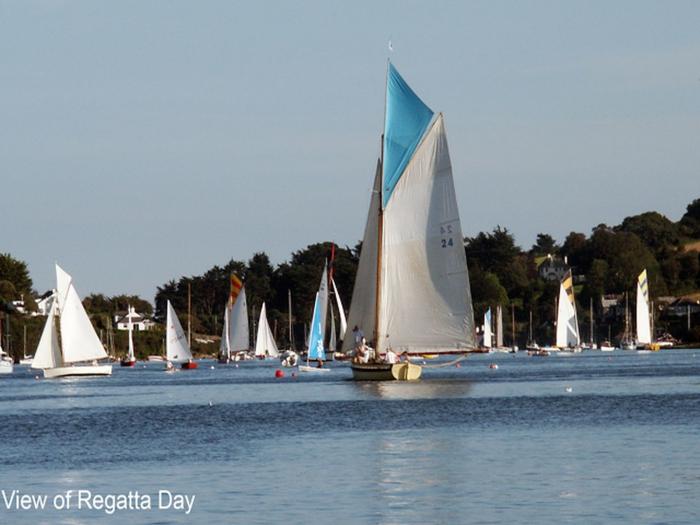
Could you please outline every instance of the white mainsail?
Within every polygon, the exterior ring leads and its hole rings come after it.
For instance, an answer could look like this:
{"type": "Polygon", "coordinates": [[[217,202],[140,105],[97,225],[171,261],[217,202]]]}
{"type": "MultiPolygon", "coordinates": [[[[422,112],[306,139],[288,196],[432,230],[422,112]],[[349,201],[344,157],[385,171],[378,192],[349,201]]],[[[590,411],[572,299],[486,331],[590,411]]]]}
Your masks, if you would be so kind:
{"type": "Polygon", "coordinates": [[[334,295],[336,299],[337,306],[339,314],[340,327],[340,331],[337,337],[342,341],[344,337],[347,330],[347,322],[342,302],[336,286],[335,280],[331,279],[332,286],[334,295]]]}
{"type": "Polygon", "coordinates": [[[169,300],[167,302],[166,327],[166,359],[173,363],[181,363],[186,362],[192,359],[192,355],[187,341],[187,337],[177,316],[169,300]]]}
{"type": "Polygon", "coordinates": [[[497,313],[496,320],[496,348],[503,348],[503,323],[502,308],[500,304],[496,308],[497,313]]]}
{"type": "Polygon", "coordinates": [[[274,338],[269,326],[266,315],[266,304],[263,302],[260,313],[260,316],[257,331],[257,335],[255,349],[255,355],[259,357],[266,356],[277,357],[279,354],[274,338]]]}
{"type": "Polygon", "coordinates": [[[557,312],[556,341],[556,347],[562,348],[575,347],[580,346],[580,339],[577,318],[571,272],[568,272],[560,283],[560,288],[557,312]]]}
{"type": "Polygon", "coordinates": [[[135,361],[135,356],[133,338],[133,329],[132,316],[134,313],[134,311],[130,305],[128,307],[128,324],[127,322],[128,330],[128,361],[135,361]]]}
{"type": "Polygon", "coordinates": [[[484,315],[483,328],[483,348],[491,348],[492,346],[491,310],[492,309],[488,308],[484,315]]]}
{"type": "Polygon", "coordinates": [[[333,308],[331,303],[330,308],[330,332],[328,348],[329,353],[332,354],[336,351],[337,342],[336,335],[336,330],[335,321],[333,313],[333,308]]]}
{"type": "Polygon", "coordinates": [[[320,315],[321,326],[322,330],[321,335],[321,340],[325,342],[325,332],[327,316],[329,291],[328,284],[328,268],[327,261],[325,261],[320,283],[318,291],[321,310],[320,315]]]}
{"type": "Polygon", "coordinates": [[[637,289],[636,312],[637,338],[637,344],[649,344],[652,342],[651,333],[649,307],[649,294],[646,268],[638,275],[637,289]]]}
{"type": "Polygon", "coordinates": [[[75,288],[72,283],[68,287],[64,303],[60,312],[60,328],[63,359],[64,363],[72,363],[96,360],[106,358],[107,354],[89,319],[75,288]]]}
{"type": "Polygon", "coordinates": [[[249,324],[245,286],[243,286],[231,309],[229,320],[229,334],[228,338],[231,352],[247,351],[250,347],[250,343],[249,324]]]}
{"type": "Polygon", "coordinates": [[[55,318],[57,306],[57,301],[53,299],[51,306],[34,358],[30,368],[39,369],[49,369],[63,366],[63,360],[58,342],[58,334],[56,328],[55,318]]]}
{"type": "MultiPolygon", "coordinates": [[[[369,338],[373,334],[375,327],[376,301],[376,282],[378,231],[378,218],[380,203],[381,164],[378,162],[374,181],[360,255],[348,318],[348,327],[358,326],[369,338]]],[[[353,350],[355,343],[352,337],[343,338],[342,351],[346,353],[353,350]]]]}
{"type": "Polygon", "coordinates": [[[436,353],[463,350],[475,347],[474,324],[466,258],[443,119],[440,113],[435,120],[396,184],[383,213],[383,223],[381,272],[380,317],[376,344],[380,351],[387,347],[402,351],[436,353]]]}

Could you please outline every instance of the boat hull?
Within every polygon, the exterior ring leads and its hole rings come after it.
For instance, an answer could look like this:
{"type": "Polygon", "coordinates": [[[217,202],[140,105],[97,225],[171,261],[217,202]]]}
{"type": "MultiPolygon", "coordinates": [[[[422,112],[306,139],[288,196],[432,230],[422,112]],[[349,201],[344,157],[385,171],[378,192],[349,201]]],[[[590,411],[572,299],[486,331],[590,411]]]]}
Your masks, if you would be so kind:
{"type": "Polygon", "coordinates": [[[423,369],[419,366],[411,363],[399,363],[395,364],[383,363],[370,363],[364,364],[354,363],[351,367],[354,380],[363,381],[419,380],[423,369]]]}
{"type": "Polygon", "coordinates": [[[329,368],[320,368],[316,366],[303,365],[299,365],[298,367],[298,371],[301,372],[309,372],[313,373],[318,372],[329,372],[332,370],[329,368]]]}
{"type": "Polygon", "coordinates": [[[0,362],[0,374],[9,374],[13,373],[13,369],[14,369],[13,363],[3,360],[1,361],[0,362]]]}
{"type": "Polygon", "coordinates": [[[189,369],[194,369],[198,368],[198,364],[196,362],[192,361],[190,362],[188,362],[182,363],[181,368],[186,370],[189,369]]]}
{"type": "Polygon", "coordinates": [[[75,377],[80,376],[84,377],[91,376],[110,376],[112,373],[112,365],[82,365],[80,366],[76,366],[60,367],[48,369],[44,369],[44,377],[47,379],[66,377],[75,377]]]}
{"type": "Polygon", "coordinates": [[[120,362],[120,366],[123,367],[134,367],[136,363],[136,360],[124,360],[120,362]]]}

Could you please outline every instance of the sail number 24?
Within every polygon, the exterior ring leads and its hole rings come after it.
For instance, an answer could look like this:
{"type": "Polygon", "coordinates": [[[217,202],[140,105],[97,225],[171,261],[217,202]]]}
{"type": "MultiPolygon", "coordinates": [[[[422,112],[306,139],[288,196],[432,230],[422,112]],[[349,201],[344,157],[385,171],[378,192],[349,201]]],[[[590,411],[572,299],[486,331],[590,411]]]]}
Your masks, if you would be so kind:
{"type": "Polygon", "coordinates": [[[453,234],[453,229],[451,224],[440,225],[440,233],[442,237],[440,241],[441,241],[441,248],[451,247],[455,244],[452,237],[444,237],[444,236],[453,234]]]}

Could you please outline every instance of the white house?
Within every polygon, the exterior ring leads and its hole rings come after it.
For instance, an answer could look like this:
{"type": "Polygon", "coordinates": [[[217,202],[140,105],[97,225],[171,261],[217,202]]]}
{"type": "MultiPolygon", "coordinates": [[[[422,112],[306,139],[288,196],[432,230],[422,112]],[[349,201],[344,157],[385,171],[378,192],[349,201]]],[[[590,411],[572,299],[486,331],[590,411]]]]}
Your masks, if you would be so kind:
{"type": "Polygon", "coordinates": [[[134,331],[144,331],[151,330],[156,324],[152,319],[148,318],[143,315],[136,312],[132,307],[129,312],[122,314],[115,315],[115,323],[118,330],[128,330],[128,325],[129,319],[130,317],[134,331]]]}
{"type": "Polygon", "coordinates": [[[553,255],[548,255],[546,259],[539,265],[538,270],[539,276],[545,280],[560,281],[566,274],[569,269],[568,262],[566,257],[562,260],[551,256],[553,255]]]}

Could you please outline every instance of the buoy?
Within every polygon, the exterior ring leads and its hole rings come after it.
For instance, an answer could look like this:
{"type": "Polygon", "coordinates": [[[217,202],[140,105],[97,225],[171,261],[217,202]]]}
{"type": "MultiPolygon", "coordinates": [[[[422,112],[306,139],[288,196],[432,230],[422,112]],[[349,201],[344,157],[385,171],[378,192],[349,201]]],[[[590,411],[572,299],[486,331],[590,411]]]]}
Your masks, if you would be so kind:
{"type": "Polygon", "coordinates": [[[214,368],[215,370],[215,366],[212,365],[210,368],[213,370],[214,368]]]}
{"type": "Polygon", "coordinates": [[[489,368],[492,369],[497,369],[499,368],[497,364],[493,363],[489,365],[489,368]]]}
{"type": "Polygon", "coordinates": [[[282,370],[278,369],[275,372],[275,377],[278,378],[282,378],[284,377],[284,373],[282,370]]]}
{"type": "Polygon", "coordinates": [[[235,366],[237,368],[240,366],[236,363],[235,366]]]}
{"type": "Polygon", "coordinates": [[[37,380],[41,378],[37,375],[34,377],[36,381],[37,380]]]}
{"type": "Polygon", "coordinates": [[[209,406],[212,407],[213,405],[212,401],[210,400],[209,402],[209,406]]]}
{"type": "Polygon", "coordinates": [[[565,388],[565,390],[567,393],[571,393],[573,390],[573,388],[569,386],[565,388]]]}

